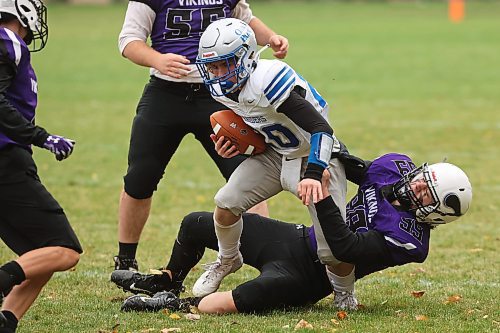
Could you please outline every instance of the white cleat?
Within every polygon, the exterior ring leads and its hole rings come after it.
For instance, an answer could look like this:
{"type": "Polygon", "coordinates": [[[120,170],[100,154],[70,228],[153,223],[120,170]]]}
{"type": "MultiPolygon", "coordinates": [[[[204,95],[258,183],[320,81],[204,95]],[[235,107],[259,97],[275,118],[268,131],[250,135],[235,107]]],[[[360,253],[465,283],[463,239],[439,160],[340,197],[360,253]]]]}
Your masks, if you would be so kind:
{"type": "Polygon", "coordinates": [[[339,309],[342,310],[349,310],[354,311],[358,309],[358,302],[355,296],[354,291],[342,291],[344,292],[334,290],[334,306],[339,309]]]}
{"type": "Polygon", "coordinates": [[[205,265],[205,272],[198,278],[193,287],[192,292],[195,297],[203,297],[216,291],[219,287],[224,277],[231,273],[233,273],[243,266],[243,259],[241,253],[239,252],[234,258],[223,258],[219,256],[215,262],[205,265]]]}

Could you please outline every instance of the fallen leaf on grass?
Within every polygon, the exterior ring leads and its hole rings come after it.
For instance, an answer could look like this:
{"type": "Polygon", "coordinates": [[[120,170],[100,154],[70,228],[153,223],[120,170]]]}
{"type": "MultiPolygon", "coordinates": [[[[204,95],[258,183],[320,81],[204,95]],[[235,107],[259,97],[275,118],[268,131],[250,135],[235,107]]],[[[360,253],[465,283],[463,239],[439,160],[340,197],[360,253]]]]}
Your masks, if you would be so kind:
{"type": "Polygon", "coordinates": [[[428,320],[428,317],[424,315],[418,315],[414,317],[416,318],[415,319],[418,321],[424,321],[428,320]]]}
{"type": "Polygon", "coordinates": [[[178,314],[172,313],[174,314],[169,315],[169,318],[176,320],[179,320],[181,318],[178,314]]]}
{"type": "Polygon", "coordinates": [[[295,329],[295,330],[302,329],[313,329],[313,326],[305,320],[302,319],[296,324],[295,329]]]}
{"type": "Polygon", "coordinates": [[[485,315],[481,318],[486,319],[490,316],[489,315],[485,315]]]}
{"type": "Polygon", "coordinates": [[[189,313],[184,316],[185,318],[185,319],[193,321],[200,320],[201,316],[198,314],[189,313]]]}
{"type": "Polygon", "coordinates": [[[344,311],[338,311],[336,314],[337,318],[340,320],[345,320],[343,319],[347,318],[348,314],[344,311]]]}
{"type": "Polygon", "coordinates": [[[418,267],[420,268],[418,268],[408,275],[413,276],[414,276],[418,274],[424,273],[426,272],[424,268],[418,267]]]}
{"type": "Polygon", "coordinates": [[[449,297],[448,297],[446,301],[444,301],[444,304],[454,303],[459,301],[463,298],[462,297],[461,295],[453,295],[449,297]]]}
{"type": "Polygon", "coordinates": [[[162,333],[182,332],[181,331],[181,328],[165,328],[160,331],[162,333]]]}
{"type": "Polygon", "coordinates": [[[199,309],[195,306],[190,305],[189,308],[189,312],[193,314],[200,314],[200,313],[199,309]]]}
{"type": "Polygon", "coordinates": [[[422,297],[424,295],[425,291],[423,290],[419,291],[412,291],[411,294],[413,297],[418,298],[422,297]]]}
{"type": "Polygon", "coordinates": [[[288,329],[291,327],[289,325],[285,325],[281,327],[284,329],[288,329]]]}
{"type": "Polygon", "coordinates": [[[339,321],[338,321],[335,319],[331,319],[331,322],[336,325],[339,325],[340,324],[339,321]]]}
{"type": "Polygon", "coordinates": [[[470,251],[468,252],[474,253],[483,251],[483,249],[481,248],[473,248],[468,250],[470,251]]]}

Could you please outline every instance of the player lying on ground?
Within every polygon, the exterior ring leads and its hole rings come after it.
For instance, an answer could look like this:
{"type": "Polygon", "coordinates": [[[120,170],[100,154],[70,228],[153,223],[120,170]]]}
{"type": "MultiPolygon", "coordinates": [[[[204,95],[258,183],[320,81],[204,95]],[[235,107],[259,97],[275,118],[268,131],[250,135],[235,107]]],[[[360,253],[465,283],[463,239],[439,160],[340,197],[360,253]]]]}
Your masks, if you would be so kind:
{"type": "MultiPolygon", "coordinates": [[[[244,214],[245,225],[241,240],[241,250],[245,263],[259,270],[259,276],[240,285],[231,291],[213,293],[202,298],[178,298],[185,277],[201,258],[206,248],[217,250],[217,240],[212,220],[212,213],[198,212],[186,216],[183,221],[168,264],[159,274],[143,274],[124,270],[112,272],[112,281],[125,290],[135,293],[146,293],[153,297],[136,295],[126,299],[122,307],[123,311],[156,311],[161,309],[182,310],[196,304],[202,313],[214,313],[255,312],[314,303],[330,294],[332,290],[330,282],[331,274],[318,260],[313,227],[282,222],[250,214],[244,214]]],[[[326,239],[334,255],[348,266],[355,267],[356,279],[386,268],[413,262],[423,262],[428,255],[430,231],[434,226],[454,221],[468,210],[472,196],[471,185],[465,173],[457,167],[449,163],[425,164],[416,169],[410,158],[404,155],[392,153],[376,158],[360,176],[358,192],[347,205],[347,222],[343,220],[338,207],[328,192],[327,175],[323,177],[322,191],[325,198],[316,204],[319,220],[325,232],[326,239]]],[[[342,308],[343,302],[338,302],[336,306],[342,308]]]]}

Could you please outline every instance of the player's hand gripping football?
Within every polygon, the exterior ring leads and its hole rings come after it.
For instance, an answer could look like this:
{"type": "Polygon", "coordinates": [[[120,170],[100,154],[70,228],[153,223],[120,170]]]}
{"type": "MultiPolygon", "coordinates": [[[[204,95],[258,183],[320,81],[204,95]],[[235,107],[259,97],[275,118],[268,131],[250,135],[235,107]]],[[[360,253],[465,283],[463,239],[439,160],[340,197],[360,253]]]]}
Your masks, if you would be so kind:
{"type": "Polygon", "coordinates": [[[216,152],[221,156],[225,158],[231,158],[240,154],[240,153],[236,146],[232,144],[233,143],[229,140],[225,139],[224,135],[223,137],[222,135],[218,140],[216,135],[211,133],[210,137],[214,143],[216,152]]]}
{"type": "Polygon", "coordinates": [[[66,138],[61,136],[55,135],[49,135],[43,144],[43,148],[47,149],[53,153],[58,161],[60,161],[69,157],[73,151],[74,147],[76,143],[74,140],[66,138]]]}

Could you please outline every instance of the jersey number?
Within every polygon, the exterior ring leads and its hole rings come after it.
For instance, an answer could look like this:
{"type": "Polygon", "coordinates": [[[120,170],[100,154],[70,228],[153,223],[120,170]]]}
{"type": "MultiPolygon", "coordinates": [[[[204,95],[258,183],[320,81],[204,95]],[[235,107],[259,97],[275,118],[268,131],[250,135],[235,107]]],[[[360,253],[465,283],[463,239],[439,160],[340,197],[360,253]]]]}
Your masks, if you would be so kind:
{"type": "Polygon", "coordinates": [[[348,222],[349,228],[352,232],[364,231],[368,231],[367,219],[364,207],[365,205],[363,192],[359,192],[357,196],[352,199],[346,206],[346,221],[348,222]]]}
{"type": "MultiPolygon", "coordinates": [[[[194,24],[200,24],[198,20],[193,20],[193,13],[198,9],[168,9],[166,16],[166,23],[165,28],[167,31],[164,35],[164,39],[181,39],[189,37],[194,24]]],[[[213,8],[200,8],[201,16],[201,25],[199,34],[201,35],[203,31],[207,28],[209,24],[221,18],[225,18],[225,13],[223,7],[217,7],[213,8]]]]}
{"type": "Polygon", "coordinates": [[[287,148],[293,148],[299,146],[300,142],[298,138],[294,135],[292,131],[286,127],[280,124],[274,124],[260,128],[265,134],[269,140],[273,141],[273,145],[274,144],[280,147],[287,148]]]}
{"type": "Polygon", "coordinates": [[[422,243],[423,236],[424,230],[422,226],[414,219],[406,218],[402,218],[399,223],[399,228],[407,233],[412,236],[421,243],[422,243]]]}

